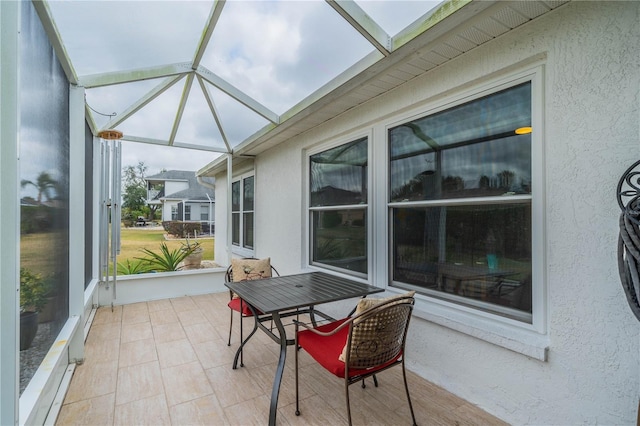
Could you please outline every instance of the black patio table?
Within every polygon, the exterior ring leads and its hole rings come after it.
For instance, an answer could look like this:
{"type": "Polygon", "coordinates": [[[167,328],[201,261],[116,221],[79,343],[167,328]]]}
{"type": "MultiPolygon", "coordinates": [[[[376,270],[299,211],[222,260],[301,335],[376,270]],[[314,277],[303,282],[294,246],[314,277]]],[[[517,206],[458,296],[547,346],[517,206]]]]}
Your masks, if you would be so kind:
{"type": "Polygon", "coordinates": [[[255,323],[254,329],[241,344],[236,353],[234,360],[233,369],[237,368],[238,357],[243,347],[259,327],[276,342],[280,344],[280,354],[272,391],[269,418],[269,425],[275,425],[279,391],[285,364],[287,346],[295,344],[295,339],[287,339],[286,332],[281,318],[308,313],[315,324],[315,314],[327,319],[334,319],[327,315],[314,309],[315,305],[364,296],[385,291],[383,289],[349,279],[320,272],[309,272],[300,274],[261,279],[259,282],[253,281],[229,282],[224,284],[247,303],[254,315],[255,323]],[[278,332],[277,334],[261,323],[272,320],[278,332]]]}

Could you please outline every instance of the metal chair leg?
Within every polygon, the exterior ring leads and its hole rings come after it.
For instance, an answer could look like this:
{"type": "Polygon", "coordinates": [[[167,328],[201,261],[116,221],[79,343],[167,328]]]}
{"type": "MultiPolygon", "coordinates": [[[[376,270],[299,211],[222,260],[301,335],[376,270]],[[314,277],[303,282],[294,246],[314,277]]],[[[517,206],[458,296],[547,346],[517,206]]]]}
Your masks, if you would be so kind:
{"type": "Polygon", "coordinates": [[[230,324],[228,342],[228,346],[232,345],[231,344],[231,338],[233,323],[233,311],[234,310],[230,309],[230,324]]]}
{"type": "MultiPolygon", "coordinates": [[[[243,341],[244,343],[243,334],[243,321],[242,308],[242,304],[241,302],[240,322],[240,341],[242,346],[243,341]]],[[[243,347],[241,346],[240,351],[240,366],[244,368],[243,357],[243,347]]]]}
{"type": "Polygon", "coordinates": [[[349,382],[347,378],[345,378],[345,385],[346,405],[348,418],[348,422],[349,426],[353,425],[352,424],[351,413],[350,407],[349,388],[349,382]]]}
{"type": "Polygon", "coordinates": [[[406,392],[413,423],[413,426],[417,426],[417,425],[411,400],[408,385],[404,361],[404,357],[403,356],[402,365],[402,370],[405,388],[406,392]]]}
{"type": "Polygon", "coordinates": [[[299,404],[299,369],[298,350],[299,348],[297,342],[298,326],[296,323],[295,330],[295,353],[295,386],[296,404],[295,415],[298,416],[300,415],[299,404]]]}

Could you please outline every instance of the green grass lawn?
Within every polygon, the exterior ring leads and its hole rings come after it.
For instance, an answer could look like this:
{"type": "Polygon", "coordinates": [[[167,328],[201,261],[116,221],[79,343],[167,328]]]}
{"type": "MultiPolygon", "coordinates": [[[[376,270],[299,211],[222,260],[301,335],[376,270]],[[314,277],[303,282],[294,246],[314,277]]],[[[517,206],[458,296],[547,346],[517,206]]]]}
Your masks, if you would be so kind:
{"type": "MultiPolygon", "coordinates": [[[[145,248],[155,252],[159,252],[161,243],[165,243],[169,250],[179,249],[186,241],[185,239],[165,240],[166,231],[159,229],[121,228],[121,248],[120,253],[117,257],[117,263],[124,263],[127,259],[132,263],[138,261],[137,257],[148,257],[140,250],[145,248]]],[[[203,260],[214,260],[214,238],[200,238],[196,239],[204,250],[203,255],[203,260]]],[[[195,241],[190,238],[190,242],[195,241]]]]}
{"type": "MultiPolygon", "coordinates": [[[[35,273],[39,273],[47,276],[56,270],[55,256],[43,256],[43,254],[58,250],[66,250],[62,245],[66,244],[65,240],[55,232],[46,232],[21,235],[20,243],[21,247],[21,266],[26,268],[35,273]]],[[[165,242],[170,250],[181,248],[186,239],[165,240],[165,231],[161,229],[147,229],[121,228],[121,251],[117,258],[118,263],[124,262],[128,259],[131,263],[139,261],[135,257],[147,257],[140,249],[145,248],[159,253],[161,243],[165,242]]],[[[203,260],[214,260],[214,238],[199,238],[198,241],[203,249],[203,260]]]]}

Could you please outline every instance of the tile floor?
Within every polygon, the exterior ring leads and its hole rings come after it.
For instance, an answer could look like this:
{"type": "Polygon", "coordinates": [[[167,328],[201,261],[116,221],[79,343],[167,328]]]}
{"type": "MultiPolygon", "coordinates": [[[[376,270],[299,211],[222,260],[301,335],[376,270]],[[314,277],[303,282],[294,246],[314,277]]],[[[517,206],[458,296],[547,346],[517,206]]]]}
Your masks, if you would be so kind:
{"type": "MultiPolygon", "coordinates": [[[[227,346],[229,311],[226,305],[229,295],[225,293],[171,299],[98,309],[87,339],[85,362],[77,367],[55,425],[267,425],[271,390],[280,348],[260,330],[245,349],[245,367],[232,370],[231,365],[238,342],[237,316],[235,321],[231,347],[227,346]]],[[[347,425],[343,382],[323,370],[306,353],[301,352],[300,392],[301,416],[295,416],[294,357],[289,351],[278,406],[277,422],[281,425],[347,425]]],[[[502,421],[408,371],[409,385],[417,421],[421,425],[503,425],[502,421]]],[[[364,389],[357,385],[350,387],[353,424],[384,425],[411,424],[400,369],[391,369],[379,375],[380,386],[376,389],[372,383],[364,389]]],[[[251,321],[245,321],[245,326],[251,326],[251,321]]]]}

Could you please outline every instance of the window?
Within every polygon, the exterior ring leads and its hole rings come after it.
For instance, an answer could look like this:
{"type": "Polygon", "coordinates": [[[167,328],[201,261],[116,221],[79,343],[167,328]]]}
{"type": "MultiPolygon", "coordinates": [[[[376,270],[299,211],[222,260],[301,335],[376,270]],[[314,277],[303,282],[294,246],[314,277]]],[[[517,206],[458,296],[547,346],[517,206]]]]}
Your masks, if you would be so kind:
{"type": "Polygon", "coordinates": [[[232,183],[232,244],[244,248],[252,250],[254,247],[254,176],[246,176],[232,183]]]}
{"type": "Polygon", "coordinates": [[[184,204],[184,220],[187,221],[191,220],[191,205],[188,204],[184,204]]]}
{"type": "Polygon", "coordinates": [[[356,275],[366,276],[368,269],[367,240],[367,192],[368,138],[363,138],[310,156],[309,178],[310,186],[309,210],[310,230],[310,263],[347,272],[356,275]]]}
{"type": "MultiPolygon", "coordinates": [[[[31,2],[20,2],[21,23],[18,100],[20,121],[19,131],[20,139],[19,150],[23,165],[20,169],[20,261],[19,268],[21,292],[20,299],[21,322],[17,331],[20,336],[20,355],[16,354],[20,364],[19,392],[21,396],[41,364],[45,371],[53,371],[51,361],[42,362],[69,320],[69,299],[70,277],[69,261],[70,227],[69,219],[70,203],[70,105],[68,81],[35,10],[31,2]]],[[[3,351],[10,351],[14,342],[3,342],[3,351]]],[[[41,376],[35,386],[41,387],[45,376],[41,376]]],[[[3,286],[15,283],[2,282],[3,286]]],[[[11,375],[2,382],[13,379],[11,375]]],[[[33,392],[28,398],[34,398],[33,392]]]]}
{"type": "Polygon", "coordinates": [[[176,205],[172,205],[171,208],[171,220],[173,221],[178,220],[178,209],[176,205]]]}
{"type": "Polygon", "coordinates": [[[416,290],[429,296],[472,307],[528,323],[532,323],[532,205],[531,82],[527,81],[451,108],[390,128],[388,132],[389,150],[389,187],[391,271],[392,285],[416,290]]]}
{"type": "Polygon", "coordinates": [[[200,220],[203,221],[208,221],[209,219],[209,206],[204,204],[200,206],[201,213],[200,214],[200,220]]]}

